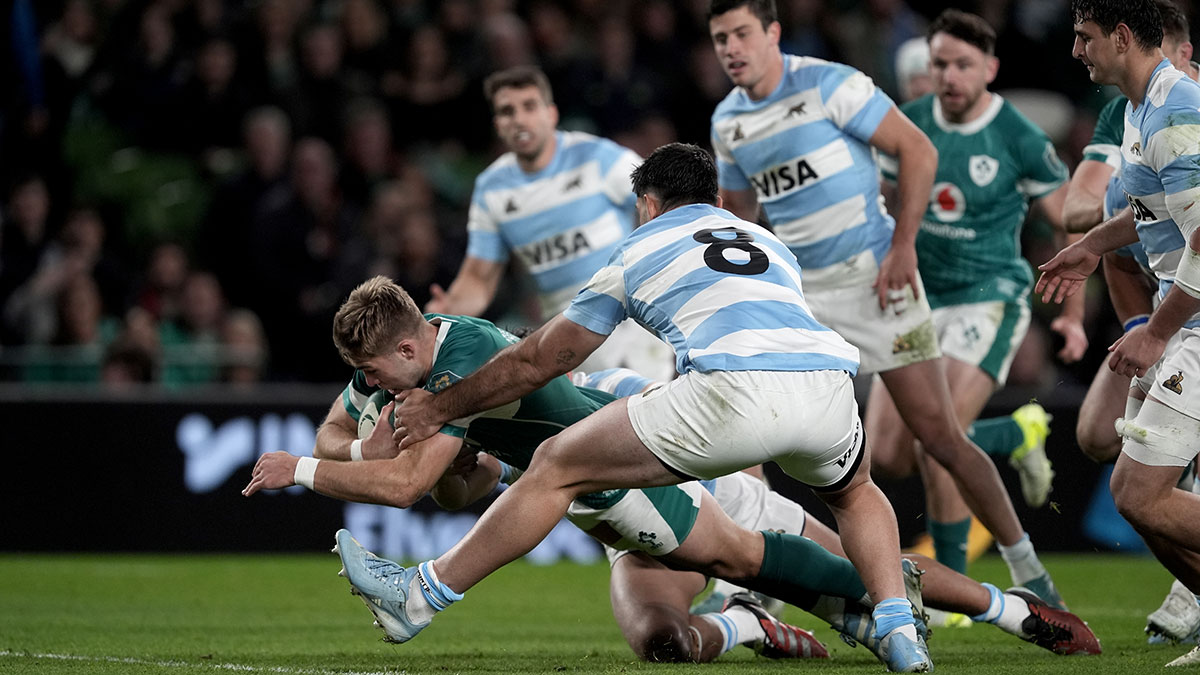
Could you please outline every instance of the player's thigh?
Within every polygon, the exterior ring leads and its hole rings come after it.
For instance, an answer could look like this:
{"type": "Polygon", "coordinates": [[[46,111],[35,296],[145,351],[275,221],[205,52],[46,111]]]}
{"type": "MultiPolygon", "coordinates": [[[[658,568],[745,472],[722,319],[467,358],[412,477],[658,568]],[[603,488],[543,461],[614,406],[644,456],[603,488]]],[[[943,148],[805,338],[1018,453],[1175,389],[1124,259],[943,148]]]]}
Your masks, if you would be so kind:
{"type": "Polygon", "coordinates": [[[947,383],[957,418],[961,427],[965,429],[977,419],[996,388],[996,380],[986,372],[975,365],[950,357],[943,357],[947,383]]]}
{"type": "Polygon", "coordinates": [[[688,481],[676,485],[603,492],[581,495],[569,505],[566,516],[575,525],[603,543],[620,550],[637,550],[655,556],[663,556],[675,550],[690,536],[699,518],[703,498],[709,495],[697,481],[688,481]]]}
{"type": "Polygon", "coordinates": [[[962,433],[948,387],[943,360],[939,358],[920,362],[884,372],[879,375],[889,392],[901,418],[919,440],[936,455],[939,449],[953,444],[962,433]]]}
{"type": "Polygon", "coordinates": [[[1115,420],[1124,414],[1131,381],[1130,377],[1112,371],[1105,360],[1099,367],[1080,407],[1076,430],[1077,440],[1080,447],[1093,460],[1106,463],[1114,461],[1119,453],[1121,442],[1114,426],[1115,420]]]}
{"type": "Polygon", "coordinates": [[[610,597],[614,617],[623,635],[632,648],[642,656],[642,648],[660,635],[686,636],[689,628],[689,610],[691,602],[706,586],[708,579],[696,572],[672,570],[646,554],[638,552],[619,553],[611,566],[610,597]]]}
{"type": "Polygon", "coordinates": [[[903,478],[915,471],[914,437],[900,415],[888,389],[881,382],[878,377],[874,377],[868,398],[864,423],[867,435],[870,440],[872,455],[872,467],[876,474],[892,478],[903,478]]]}
{"type": "Polygon", "coordinates": [[[679,477],[671,473],[642,442],[631,425],[627,408],[627,399],[618,399],[542,443],[535,452],[524,480],[549,480],[558,485],[568,485],[582,492],[592,492],[609,488],[669,485],[679,482],[679,477]]]}
{"type": "Polygon", "coordinates": [[[711,494],[703,492],[695,523],[687,537],[672,551],[662,557],[672,565],[695,570],[730,580],[750,578],[756,575],[761,567],[764,545],[761,533],[741,527],[724,512],[711,494]]]}

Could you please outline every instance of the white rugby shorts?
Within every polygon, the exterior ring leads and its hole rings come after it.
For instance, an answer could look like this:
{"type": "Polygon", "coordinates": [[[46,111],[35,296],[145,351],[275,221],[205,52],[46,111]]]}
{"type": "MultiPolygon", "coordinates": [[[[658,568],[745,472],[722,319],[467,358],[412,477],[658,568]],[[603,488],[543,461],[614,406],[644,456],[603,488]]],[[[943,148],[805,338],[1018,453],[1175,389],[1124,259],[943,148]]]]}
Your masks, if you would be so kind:
{"type": "Polygon", "coordinates": [[[814,488],[830,490],[842,488],[862,460],[863,435],[851,379],[845,371],[740,371],[688,372],[673,381],[628,398],[628,412],[633,428],[643,443],[662,463],[681,476],[707,479],[725,475],[753,465],[774,461],[788,474],[814,488]]]}
{"type": "Polygon", "coordinates": [[[918,275],[919,298],[915,295],[911,286],[905,288],[902,301],[880,310],[876,290],[868,283],[842,286],[804,285],[803,294],[814,316],[820,323],[833,330],[860,351],[860,373],[882,372],[941,357],[932,317],[932,313],[918,275]]]}

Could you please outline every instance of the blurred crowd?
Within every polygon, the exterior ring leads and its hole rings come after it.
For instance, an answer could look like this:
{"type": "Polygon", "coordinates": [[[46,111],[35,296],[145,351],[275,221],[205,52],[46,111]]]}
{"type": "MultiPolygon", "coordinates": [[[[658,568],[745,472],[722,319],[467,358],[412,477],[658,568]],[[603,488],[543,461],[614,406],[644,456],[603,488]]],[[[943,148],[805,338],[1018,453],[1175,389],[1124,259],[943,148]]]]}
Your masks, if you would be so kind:
{"type": "MultiPolygon", "coordinates": [[[[156,382],[177,387],[214,382],[343,381],[349,373],[330,344],[330,318],[356,283],[377,273],[394,277],[424,305],[430,284],[451,282],[464,249],[466,209],[474,177],[499,153],[480,83],[489,72],[523,63],[538,63],[551,79],[564,127],[605,135],[644,155],[672,139],[708,145],[709,113],[731,87],[712,53],[705,20],[708,0],[11,0],[0,4],[0,187],[0,380],[30,382],[156,382]]],[[[1105,99],[1070,56],[1071,28],[1066,0],[981,1],[953,3],[984,15],[1000,30],[998,90],[1033,90],[1067,112],[1044,117],[1065,159],[1073,165],[1090,136],[1095,111],[1105,99]]],[[[899,101],[896,51],[948,3],[889,0],[779,0],[785,51],[851,63],[899,101]]],[[[530,293],[515,271],[488,315],[521,322],[530,293]]],[[[1052,352],[1045,329],[1034,328],[1026,374],[1018,363],[1011,379],[1056,377],[1045,361],[1052,352]]],[[[1049,232],[1031,227],[1029,250],[1050,256],[1049,232]]]]}

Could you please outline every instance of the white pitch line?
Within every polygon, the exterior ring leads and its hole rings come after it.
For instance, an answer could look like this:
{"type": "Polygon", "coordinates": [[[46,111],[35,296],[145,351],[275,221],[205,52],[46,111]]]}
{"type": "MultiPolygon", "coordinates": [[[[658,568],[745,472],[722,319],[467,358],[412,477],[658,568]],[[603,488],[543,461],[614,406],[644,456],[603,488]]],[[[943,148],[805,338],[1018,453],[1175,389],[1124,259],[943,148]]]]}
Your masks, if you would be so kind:
{"type": "Polygon", "coordinates": [[[150,660],[131,657],[92,656],[68,654],[41,653],[0,650],[0,657],[13,657],[52,660],[135,665],[142,665],[167,668],[204,668],[227,671],[253,673],[277,673],[283,675],[404,675],[405,671],[354,671],[311,669],[300,669],[277,666],[271,667],[259,667],[230,663],[197,663],[173,660],[150,660]]]}

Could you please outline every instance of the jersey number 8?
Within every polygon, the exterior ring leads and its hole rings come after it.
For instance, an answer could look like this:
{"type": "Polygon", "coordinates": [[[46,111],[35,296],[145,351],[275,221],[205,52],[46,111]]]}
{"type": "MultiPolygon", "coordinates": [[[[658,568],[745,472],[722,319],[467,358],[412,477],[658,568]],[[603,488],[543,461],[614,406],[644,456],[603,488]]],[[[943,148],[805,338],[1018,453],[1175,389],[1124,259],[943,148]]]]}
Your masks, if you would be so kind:
{"type": "Polygon", "coordinates": [[[718,272],[746,275],[756,275],[765,272],[769,266],[768,256],[759,248],[749,243],[755,240],[750,232],[730,227],[715,229],[704,229],[692,235],[695,241],[709,245],[704,253],[704,261],[708,267],[718,272]],[[724,252],[728,249],[735,249],[745,252],[750,256],[746,263],[735,263],[725,259],[724,252]],[[727,232],[735,235],[732,239],[719,237],[714,232],[727,232]]]}

